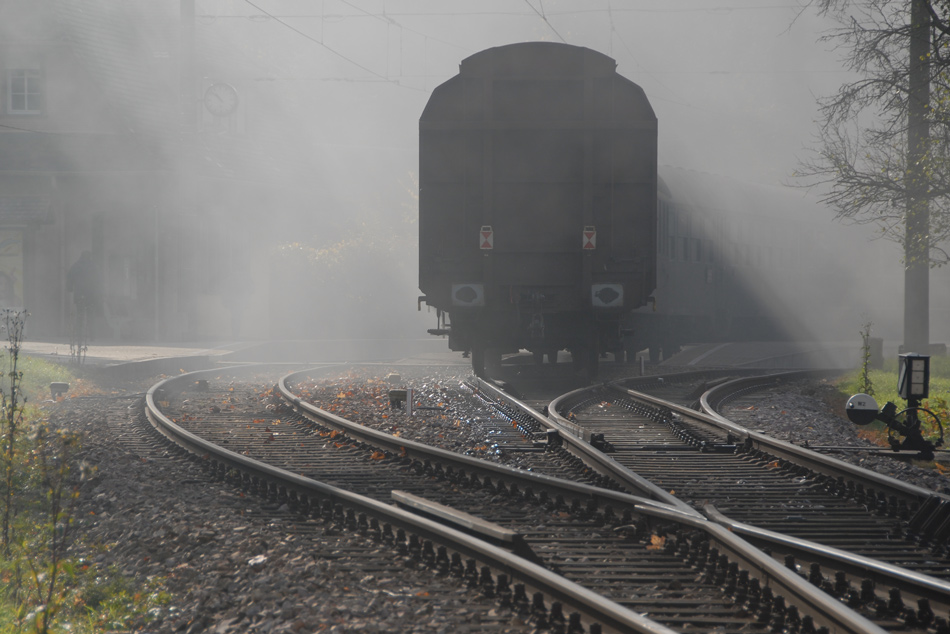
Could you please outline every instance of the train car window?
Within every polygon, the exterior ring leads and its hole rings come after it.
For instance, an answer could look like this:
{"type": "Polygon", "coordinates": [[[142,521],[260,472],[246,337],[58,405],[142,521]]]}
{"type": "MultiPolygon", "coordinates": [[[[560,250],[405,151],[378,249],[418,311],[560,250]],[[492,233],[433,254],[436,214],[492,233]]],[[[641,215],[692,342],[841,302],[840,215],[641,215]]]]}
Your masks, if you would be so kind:
{"type": "Polygon", "coordinates": [[[689,256],[690,252],[689,245],[689,238],[685,237],[682,237],[682,257],[683,261],[689,261],[690,257],[689,256]]]}
{"type": "Polygon", "coordinates": [[[697,237],[694,241],[694,260],[697,262],[702,262],[702,241],[697,237]]]}

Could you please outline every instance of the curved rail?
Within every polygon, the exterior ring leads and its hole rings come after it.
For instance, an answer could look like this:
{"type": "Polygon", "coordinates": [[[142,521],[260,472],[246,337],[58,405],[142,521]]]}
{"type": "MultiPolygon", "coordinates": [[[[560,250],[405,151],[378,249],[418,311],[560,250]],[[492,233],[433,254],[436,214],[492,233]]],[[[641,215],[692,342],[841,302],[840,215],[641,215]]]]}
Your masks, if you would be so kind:
{"type": "Polygon", "coordinates": [[[588,622],[601,624],[612,631],[645,634],[675,634],[675,632],[521,557],[455,529],[387,504],[331,486],[249,458],[206,441],[183,429],[161,413],[156,401],[156,393],[180,391],[179,384],[222,373],[220,370],[205,370],[169,378],[152,387],[146,395],[146,413],[153,426],[178,445],[210,461],[222,465],[216,469],[239,469],[253,477],[274,483],[297,495],[342,504],[355,511],[378,519],[426,540],[439,543],[463,557],[475,559],[496,571],[524,581],[531,589],[579,610],[588,622]]]}
{"type": "Polygon", "coordinates": [[[482,379],[477,379],[478,388],[496,399],[505,401],[531,417],[543,426],[558,433],[570,452],[579,458],[589,467],[598,473],[610,477],[649,499],[659,502],[691,515],[700,515],[695,509],[651,482],[619,464],[580,438],[579,428],[566,418],[557,414],[556,404],[563,398],[585,391],[585,388],[571,392],[554,400],[548,408],[549,416],[545,417],[529,405],[504,391],[495,385],[482,379]]]}
{"type": "MultiPolygon", "coordinates": [[[[759,433],[741,427],[718,413],[718,409],[728,397],[738,395],[773,385],[779,381],[798,377],[800,373],[783,373],[757,377],[736,379],[713,388],[700,397],[703,414],[670,406],[664,401],[663,405],[683,414],[693,416],[734,434],[753,447],[784,459],[790,460],[831,477],[853,479],[888,495],[897,495],[922,505],[950,501],[950,496],[930,491],[824,455],[809,449],[759,433]]],[[[633,396],[656,403],[657,399],[638,392],[629,392],[633,396]]]]}
{"type": "Polygon", "coordinates": [[[705,505],[704,510],[709,519],[726,528],[730,533],[770,548],[773,552],[784,551],[821,565],[832,566],[857,580],[870,579],[877,585],[900,589],[904,599],[917,600],[923,598],[929,600],[933,609],[950,609],[950,583],[893,565],[834,548],[799,539],[750,525],[730,519],[711,505],[705,505]]]}
{"type": "MultiPolygon", "coordinates": [[[[181,428],[161,413],[155,401],[180,390],[189,382],[220,374],[221,370],[210,370],[172,377],[155,386],[146,394],[146,411],[151,424],[178,444],[203,457],[214,471],[221,473],[237,470],[286,490],[290,495],[342,504],[359,513],[374,517],[421,538],[441,544],[459,555],[480,561],[494,570],[520,580],[532,589],[579,611],[587,623],[599,623],[611,631],[668,634],[671,630],[520,557],[456,530],[389,505],[342,490],[255,460],[212,444],[181,428]]],[[[617,502],[624,501],[639,514],[703,531],[715,547],[750,571],[750,575],[783,596],[787,602],[812,617],[817,626],[825,626],[836,632],[880,634],[883,630],[804,581],[798,576],[723,528],[695,514],[686,514],[653,501],[534,475],[538,482],[566,487],[575,492],[581,491],[617,502]]],[[[291,396],[295,408],[308,411],[322,420],[334,419],[334,424],[347,423],[348,432],[353,424],[291,396]]],[[[369,436],[384,436],[393,441],[407,454],[421,456],[425,447],[357,426],[369,436]]],[[[480,468],[503,469],[495,465],[456,455],[455,459],[476,462],[480,468]]],[[[280,382],[279,390],[290,394],[285,376],[280,382]]],[[[429,448],[430,452],[450,454],[429,448]]]]}
{"type": "MultiPolygon", "coordinates": [[[[517,469],[467,456],[398,437],[357,424],[319,408],[301,399],[289,389],[287,383],[294,377],[303,375],[308,372],[299,372],[282,377],[277,384],[278,389],[284,399],[300,412],[331,428],[343,431],[352,438],[379,448],[384,451],[424,463],[436,461],[461,472],[476,472],[517,482],[523,487],[562,496],[570,500],[577,499],[585,504],[592,502],[599,506],[611,506],[626,507],[632,504],[668,508],[666,504],[649,497],[641,497],[517,469]]],[[[674,509],[686,515],[701,516],[695,510],[677,500],[674,509]]]]}

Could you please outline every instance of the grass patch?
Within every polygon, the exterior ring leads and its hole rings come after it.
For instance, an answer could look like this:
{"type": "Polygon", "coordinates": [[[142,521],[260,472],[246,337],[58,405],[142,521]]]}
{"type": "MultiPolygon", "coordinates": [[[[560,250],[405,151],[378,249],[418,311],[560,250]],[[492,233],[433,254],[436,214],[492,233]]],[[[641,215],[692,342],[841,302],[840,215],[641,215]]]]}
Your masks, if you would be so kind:
{"type": "Polygon", "coordinates": [[[11,337],[11,349],[0,351],[0,389],[4,406],[0,411],[0,468],[0,508],[3,528],[0,546],[0,634],[30,633],[39,634],[65,633],[78,634],[139,630],[160,615],[169,598],[161,589],[163,580],[157,576],[142,585],[102,566],[77,559],[83,550],[75,518],[82,489],[96,469],[83,460],[82,436],[71,430],[53,428],[41,404],[51,399],[49,384],[57,381],[71,384],[66,398],[104,393],[94,384],[77,376],[73,368],[43,359],[16,354],[16,342],[11,337]],[[11,372],[14,357],[17,372],[11,372]]]}
{"type": "MultiPolygon", "coordinates": [[[[77,375],[73,368],[61,363],[51,361],[38,357],[32,357],[20,353],[18,360],[18,371],[22,374],[21,393],[26,396],[27,402],[36,405],[51,399],[50,384],[54,382],[69,382],[70,388],[65,398],[106,393],[94,383],[77,375]]],[[[10,365],[9,352],[5,350],[0,350],[0,370],[5,374],[9,371],[10,365]]],[[[4,381],[3,385],[5,390],[9,381],[4,381]]]]}

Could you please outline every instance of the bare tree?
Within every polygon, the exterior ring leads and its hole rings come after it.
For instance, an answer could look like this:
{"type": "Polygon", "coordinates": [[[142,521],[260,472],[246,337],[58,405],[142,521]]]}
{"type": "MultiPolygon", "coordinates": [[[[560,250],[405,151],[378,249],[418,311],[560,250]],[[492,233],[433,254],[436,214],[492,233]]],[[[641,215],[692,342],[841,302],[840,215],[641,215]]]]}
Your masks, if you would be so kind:
{"type": "Polygon", "coordinates": [[[842,85],[836,94],[820,101],[820,147],[813,158],[803,162],[798,173],[811,185],[821,186],[823,201],[834,208],[838,217],[879,226],[882,236],[904,245],[905,285],[904,344],[910,349],[926,352],[929,344],[929,267],[950,263],[946,245],[950,236],[950,83],[950,2],[945,0],[813,0],[820,12],[836,19],[838,26],[821,39],[834,44],[858,79],[842,85]]]}

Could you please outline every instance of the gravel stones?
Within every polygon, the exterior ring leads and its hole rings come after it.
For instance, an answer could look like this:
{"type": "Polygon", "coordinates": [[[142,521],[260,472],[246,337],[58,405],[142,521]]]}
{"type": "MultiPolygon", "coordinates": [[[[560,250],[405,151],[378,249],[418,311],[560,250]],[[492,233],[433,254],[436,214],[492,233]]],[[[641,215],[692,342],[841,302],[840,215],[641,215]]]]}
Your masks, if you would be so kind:
{"type": "MultiPolygon", "coordinates": [[[[837,389],[826,381],[811,381],[805,380],[783,385],[777,390],[764,394],[756,394],[741,399],[725,407],[722,415],[753,431],[759,431],[778,439],[804,446],[824,446],[881,448],[858,435],[860,428],[834,412],[843,406],[837,389]]],[[[859,452],[839,451],[831,454],[836,458],[933,491],[950,495],[950,479],[933,468],[926,468],[885,456],[859,452]]]]}
{"type": "Polygon", "coordinates": [[[88,398],[67,400],[50,406],[51,419],[57,424],[84,433],[84,458],[98,468],[94,479],[83,486],[77,512],[77,540],[70,554],[95,571],[117,571],[138,587],[162,588],[172,599],[134,622],[108,625],[117,631],[191,634],[351,632],[443,632],[456,631],[529,632],[533,629],[449,577],[434,581],[432,573],[355,534],[335,530],[321,520],[303,520],[283,508],[234,491],[229,486],[210,479],[197,462],[177,457],[160,441],[154,441],[137,416],[136,399],[88,398]]]}
{"type": "MultiPolygon", "coordinates": [[[[142,587],[160,587],[172,598],[135,622],[122,624],[123,631],[196,634],[350,632],[532,632],[533,626],[448,578],[433,582],[432,573],[379,548],[376,544],[318,520],[301,520],[285,507],[244,495],[210,478],[196,461],[183,459],[154,437],[139,417],[139,397],[90,397],[69,399],[48,406],[53,422],[85,434],[83,459],[99,468],[94,478],[83,486],[77,513],[79,539],[71,554],[99,571],[116,570],[142,587]]],[[[389,404],[390,383],[368,372],[312,382],[310,395],[319,406],[386,431],[455,451],[495,460],[506,459],[503,453],[492,451],[479,421],[493,416],[460,382],[469,376],[467,370],[401,370],[401,380],[418,390],[418,403],[426,407],[411,418],[389,404]]],[[[741,424],[792,442],[831,445],[860,444],[854,426],[831,413],[826,402],[832,386],[800,381],[778,392],[736,405],[725,413],[741,424]]],[[[938,491],[950,492],[948,479],[935,472],[885,458],[846,454],[838,456],[938,491]]]]}

